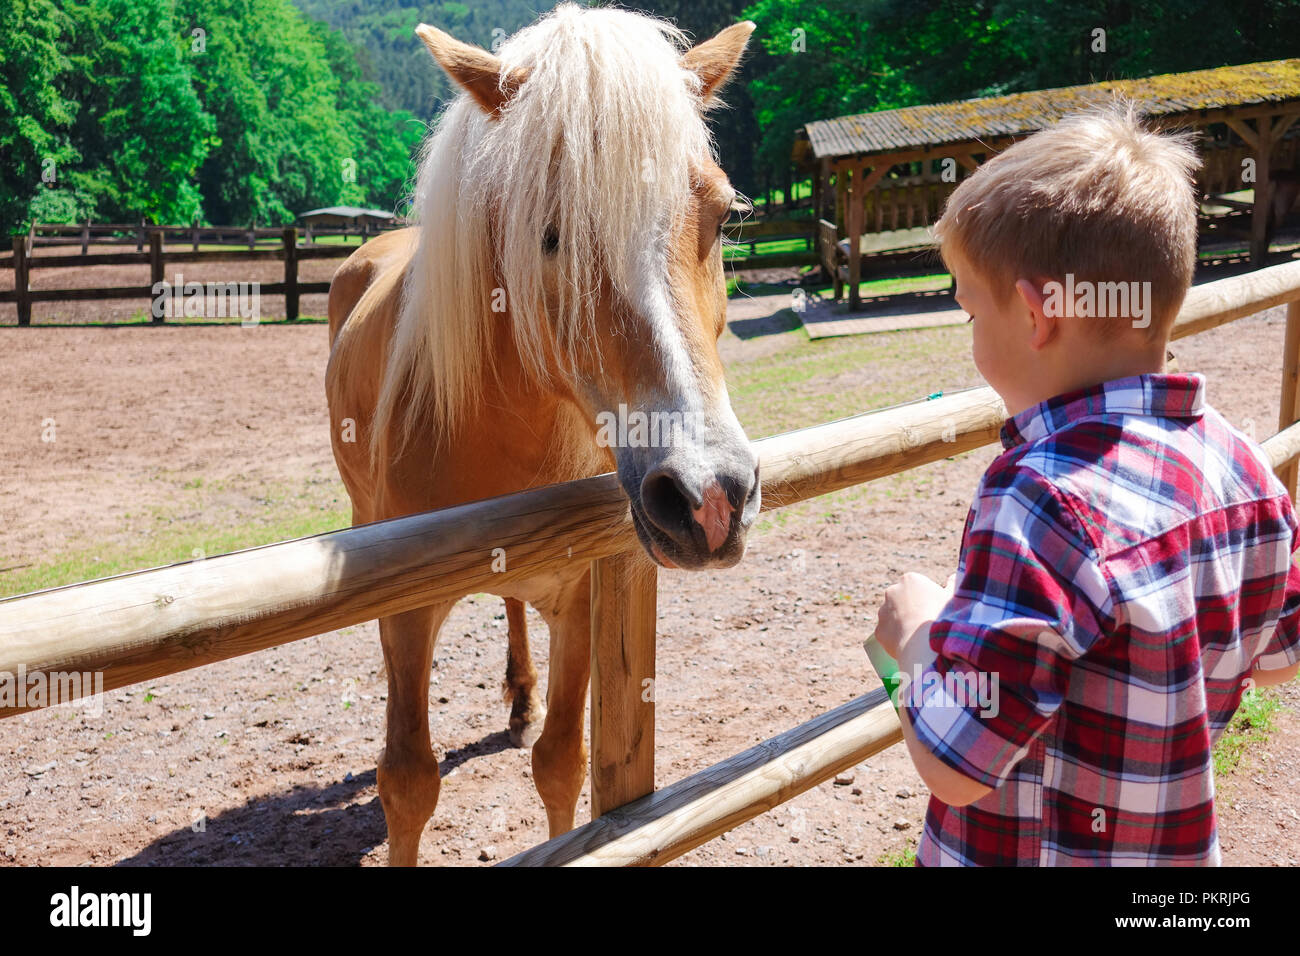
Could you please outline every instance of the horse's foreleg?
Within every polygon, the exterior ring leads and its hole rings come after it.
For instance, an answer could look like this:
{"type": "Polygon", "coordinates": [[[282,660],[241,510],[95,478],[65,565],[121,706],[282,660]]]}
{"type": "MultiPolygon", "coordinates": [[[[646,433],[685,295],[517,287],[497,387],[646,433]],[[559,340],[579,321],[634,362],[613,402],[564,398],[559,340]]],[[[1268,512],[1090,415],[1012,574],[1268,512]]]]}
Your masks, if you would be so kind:
{"type": "Polygon", "coordinates": [[[584,723],[590,666],[590,575],[585,573],[551,612],[540,609],[546,618],[550,633],[547,708],[543,731],[533,748],[532,761],[535,784],[547,812],[550,837],[572,830],[578,797],[585,778],[588,757],[584,723]]]}
{"type": "Polygon", "coordinates": [[[412,866],[417,862],[421,834],[436,806],[440,787],[439,765],[431,749],[428,712],[428,692],[433,651],[437,634],[452,605],[423,608],[379,620],[388,684],[386,742],[377,771],[378,789],[387,824],[389,843],[389,865],[412,866]]]}
{"type": "Polygon", "coordinates": [[[506,676],[503,684],[504,700],[512,705],[509,723],[509,738],[515,747],[529,747],[535,743],[540,733],[546,710],[536,691],[537,673],[531,657],[524,603],[508,597],[505,601],[508,629],[508,652],[506,676]]]}

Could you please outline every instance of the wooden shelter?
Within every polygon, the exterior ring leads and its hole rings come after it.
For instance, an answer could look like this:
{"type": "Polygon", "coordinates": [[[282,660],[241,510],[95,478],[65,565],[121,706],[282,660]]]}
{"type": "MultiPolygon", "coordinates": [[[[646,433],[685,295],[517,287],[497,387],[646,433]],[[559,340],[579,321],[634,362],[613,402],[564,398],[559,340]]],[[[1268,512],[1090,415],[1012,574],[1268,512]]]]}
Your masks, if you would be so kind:
{"type": "Polygon", "coordinates": [[[313,241],[314,234],[355,233],[365,236],[391,228],[398,224],[396,216],[388,211],[347,206],[332,206],[299,213],[298,220],[305,228],[305,235],[308,242],[313,241]]]}
{"type": "Polygon", "coordinates": [[[864,241],[870,234],[927,226],[937,219],[948,196],[961,179],[991,155],[1068,114],[1106,103],[1118,95],[1132,100],[1158,127],[1200,130],[1203,165],[1198,177],[1201,191],[1226,218],[1248,218],[1251,262],[1263,265],[1270,231],[1269,211],[1277,181],[1295,177],[1300,166],[1300,59],[1281,60],[889,110],[810,122],[796,133],[793,155],[795,165],[813,178],[814,209],[821,221],[818,244],[821,261],[835,279],[837,298],[843,281],[848,283],[850,306],[858,307],[863,255],[888,244],[864,241]],[[1254,203],[1217,197],[1254,188],[1254,203]]]}

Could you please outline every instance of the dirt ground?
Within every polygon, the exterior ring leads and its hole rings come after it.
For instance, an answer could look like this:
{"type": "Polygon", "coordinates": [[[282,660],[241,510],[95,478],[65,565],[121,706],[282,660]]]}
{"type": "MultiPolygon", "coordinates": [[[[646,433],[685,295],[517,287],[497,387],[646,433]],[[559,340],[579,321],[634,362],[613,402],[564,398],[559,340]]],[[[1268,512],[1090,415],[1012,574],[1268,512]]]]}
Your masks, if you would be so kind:
{"type": "MultiPolygon", "coordinates": [[[[382,864],[386,858],[384,821],[375,786],[375,760],[382,745],[385,692],[374,622],[108,694],[102,715],[64,707],[0,721],[0,862],[15,864],[382,864]]],[[[0,441],[0,569],[30,563],[94,543],[124,545],[157,525],[148,516],[166,513],[174,523],[252,520],[287,488],[319,507],[337,506],[338,485],[327,442],[323,381],[327,334],[321,325],[254,327],[0,329],[0,395],[7,420],[0,441]],[[39,440],[46,419],[54,419],[58,441],[39,440]]],[[[869,634],[883,589],[907,569],[920,569],[941,581],[954,565],[965,513],[979,474],[996,452],[990,447],[781,514],[752,535],[746,561],[721,574],[661,572],[657,694],[657,781],[662,787],[876,686],[859,642],[869,634]]],[[[529,776],[529,753],[509,746],[499,688],[505,661],[505,623],[500,600],[479,595],[456,606],[437,647],[430,701],[433,737],[444,776],[440,805],[422,841],[422,863],[488,864],[545,840],[545,817],[529,776]]],[[[902,748],[895,748],[683,857],[678,865],[874,864],[916,842],[928,796],[902,748]]],[[[1300,778],[1300,685],[1290,684],[1274,734],[1218,786],[1225,863],[1248,865],[1300,864],[1300,822],[1294,800],[1300,778]]],[[[1281,309],[1175,344],[1181,367],[1209,374],[1208,398],[1233,422],[1264,437],[1274,431],[1280,392],[1281,309]]],[[[727,356],[740,361],[767,348],[763,338],[726,337],[727,356]]],[[[942,372],[949,389],[979,382],[970,363],[942,372]]],[[[535,655],[545,680],[545,627],[530,611],[535,655]]],[[[917,381],[932,382],[938,372],[917,364],[917,381]]],[[[578,819],[588,816],[585,789],[578,819]]]]}

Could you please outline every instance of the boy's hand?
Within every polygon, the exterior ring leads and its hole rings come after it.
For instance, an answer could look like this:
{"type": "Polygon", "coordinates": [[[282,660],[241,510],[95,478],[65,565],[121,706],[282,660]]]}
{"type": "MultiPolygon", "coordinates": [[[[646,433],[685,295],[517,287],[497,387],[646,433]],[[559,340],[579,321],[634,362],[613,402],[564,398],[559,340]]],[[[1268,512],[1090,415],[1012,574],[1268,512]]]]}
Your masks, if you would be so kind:
{"type": "Polygon", "coordinates": [[[878,613],[875,638],[890,655],[897,660],[906,641],[923,625],[933,620],[954,594],[955,574],[949,576],[945,586],[941,586],[924,574],[917,572],[906,572],[899,581],[886,589],[884,601],[878,613]]]}

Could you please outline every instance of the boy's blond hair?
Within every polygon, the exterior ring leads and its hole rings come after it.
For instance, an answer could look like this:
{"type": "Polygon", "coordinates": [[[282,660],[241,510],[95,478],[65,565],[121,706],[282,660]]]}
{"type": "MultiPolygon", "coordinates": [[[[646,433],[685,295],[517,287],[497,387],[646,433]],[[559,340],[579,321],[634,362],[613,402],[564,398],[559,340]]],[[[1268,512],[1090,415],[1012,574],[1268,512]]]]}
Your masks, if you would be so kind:
{"type": "MultiPolygon", "coordinates": [[[[1197,201],[1192,176],[1200,164],[1191,134],[1162,134],[1145,128],[1133,105],[1117,102],[1108,107],[1070,116],[1018,143],[983,164],[953,192],[933,230],[944,255],[953,248],[1008,296],[1018,278],[1045,278],[1063,282],[1073,273],[1075,283],[1149,282],[1150,323],[1145,330],[1148,341],[1166,340],[1192,279],[1196,263],[1197,201]]],[[[1111,337],[1134,324],[1126,316],[1090,319],[1102,339],[1111,337]]]]}

